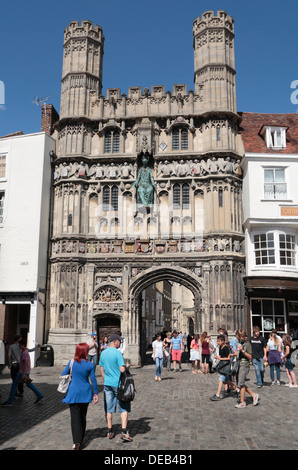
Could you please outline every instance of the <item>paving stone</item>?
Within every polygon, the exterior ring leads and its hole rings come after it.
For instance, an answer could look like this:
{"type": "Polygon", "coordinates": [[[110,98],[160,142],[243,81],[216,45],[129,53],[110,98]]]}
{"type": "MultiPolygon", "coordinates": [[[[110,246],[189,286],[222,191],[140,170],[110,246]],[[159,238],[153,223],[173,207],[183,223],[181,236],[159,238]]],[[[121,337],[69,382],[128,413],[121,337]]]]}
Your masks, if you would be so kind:
{"type": "MultiPolygon", "coordinates": [[[[163,381],[157,384],[154,379],[154,366],[150,365],[140,368],[132,369],[137,391],[130,415],[128,427],[133,438],[133,442],[125,443],[120,440],[121,424],[119,413],[113,416],[113,427],[116,434],[114,440],[108,440],[103,403],[103,384],[98,369],[96,374],[100,390],[99,403],[89,405],[84,449],[107,451],[145,451],[176,452],[204,450],[298,450],[297,430],[298,424],[297,406],[298,402],[298,390],[285,387],[264,385],[261,389],[257,389],[254,371],[251,367],[248,383],[251,389],[260,395],[260,404],[253,407],[251,398],[247,396],[247,407],[243,409],[235,409],[236,399],[232,397],[227,397],[215,403],[209,399],[217,391],[218,377],[216,373],[207,376],[191,374],[190,364],[184,364],[183,373],[162,372],[163,381]]],[[[38,389],[46,396],[44,402],[35,404],[35,395],[25,387],[24,397],[15,399],[13,408],[0,408],[0,450],[68,450],[72,448],[69,407],[62,403],[62,395],[56,391],[62,369],[57,367],[39,367],[32,370],[31,376],[38,389]]],[[[7,367],[0,376],[1,404],[7,399],[12,384],[7,367]]],[[[281,380],[283,384],[287,381],[284,367],[281,373],[281,380]]],[[[269,383],[269,371],[266,369],[265,382],[269,383]]]]}

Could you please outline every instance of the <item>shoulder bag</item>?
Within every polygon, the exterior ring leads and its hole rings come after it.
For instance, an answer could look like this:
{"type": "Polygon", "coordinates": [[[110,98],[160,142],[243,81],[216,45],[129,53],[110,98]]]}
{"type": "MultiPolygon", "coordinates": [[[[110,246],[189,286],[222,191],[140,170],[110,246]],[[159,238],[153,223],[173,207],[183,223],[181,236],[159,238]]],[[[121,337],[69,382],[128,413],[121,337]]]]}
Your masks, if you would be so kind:
{"type": "Polygon", "coordinates": [[[70,373],[66,375],[60,377],[60,381],[57,389],[59,392],[64,394],[67,393],[69,386],[71,382],[72,376],[72,371],[73,361],[75,360],[72,360],[70,364],[70,373]]]}

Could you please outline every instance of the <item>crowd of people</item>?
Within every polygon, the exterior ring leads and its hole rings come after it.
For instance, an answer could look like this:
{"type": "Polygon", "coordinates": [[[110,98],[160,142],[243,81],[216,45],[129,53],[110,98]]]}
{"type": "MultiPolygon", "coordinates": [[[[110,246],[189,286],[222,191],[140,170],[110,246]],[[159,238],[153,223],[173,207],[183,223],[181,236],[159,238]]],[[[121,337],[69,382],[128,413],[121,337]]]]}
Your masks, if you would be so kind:
{"type": "Polygon", "coordinates": [[[193,374],[201,374],[208,375],[213,372],[219,372],[219,384],[216,392],[210,399],[214,401],[221,400],[225,394],[233,394],[237,399],[236,408],[246,408],[245,396],[247,392],[252,397],[253,405],[257,405],[259,401],[259,394],[251,390],[246,384],[251,363],[254,367],[258,389],[264,385],[264,377],[265,367],[269,365],[270,375],[270,385],[280,385],[280,369],[284,364],[289,382],[284,385],[293,389],[298,387],[294,370],[295,366],[291,360],[291,355],[294,349],[292,337],[288,335],[279,336],[276,330],[272,330],[267,340],[261,335],[259,327],[254,326],[252,338],[248,338],[246,332],[242,329],[237,330],[233,338],[229,339],[228,332],[223,328],[218,329],[216,343],[206,331],[201,334],[188,334],[175,331],[166,333],[163,338],[159,332],[152,344],[153,352],[152,356],[155,363],[155,380],[160,382],[163,366],[169,371],[182,371],[181,359],[182,353],[188,351],[188,359],[191,364],[191,370],[193,374]]]}
{"type": "MultiPolygon", "coordinates": [[[[276,330],[272,330],[267,341],[260,333],[260,329],[255,325],[252,336],[248,338],[244,329],[238,329],[230,340],[226,329],[220,328],[217,332],[216,343],[207,332],[193,335],[175,331],[157,334],[152,344],[152,357],[155,363],[155,381],[162,382],[162,368],[175,372],[182,371],[182,353],[186,354],[186,361],[191,363],[191,373],[207,375],[218,372],[218,385],[216,393],[209,398],[213,401],[218,401],[230,394],[238,399],[235,408],[245,408],[247,405],[245,397],[250,394],[254,406],[259,403],[259,394],[248,388],[247,381],[251,363],[254,368],[258,389],[264,385],[264,373],[267,365],[270,370],[270,385],[280,385],[280,369],[284,364],[288,381],[285,385],[291,388],[298,388],[291,355],[295,349],[290,335],[279,336],[276,330]],[[236,362],[238,367],[232,367],[236,362]]],[[[70,386],[62,402],[69,404],[74,450],[81,450],[86,429],[86,420],[89,403],[98,403],[98,386],[95,374],[96,366],[99,365],[104,388],[103,392],[105,416],[107,425],[107,437],[112,440],[115,436],[112,425],[112,418],[117,409],[120,414],[122,431],[119,438],[129,443],[132,439],[127,428],[128,424],[128,414],[131,410],[131,404],[121,402],[117,396],[120,375],[130,366],[124,361],[125,338],[116,334],[105,336],[99,345],[96,333],[92,333],[88,341],[77,345],[74,358],[70,359],[61,376],[71,374],[70,386]]],[[[8,399],[1,406],[12,407],[15,396],[23,397],[24,383],[36,396],[36,404],[45,398],[30,380],[30,356],[25,342],[18,334],[8,349],[8,359],[12,382],[8,399]]],[[[33,350],[41,346],[37,345],[33,350]]]]}

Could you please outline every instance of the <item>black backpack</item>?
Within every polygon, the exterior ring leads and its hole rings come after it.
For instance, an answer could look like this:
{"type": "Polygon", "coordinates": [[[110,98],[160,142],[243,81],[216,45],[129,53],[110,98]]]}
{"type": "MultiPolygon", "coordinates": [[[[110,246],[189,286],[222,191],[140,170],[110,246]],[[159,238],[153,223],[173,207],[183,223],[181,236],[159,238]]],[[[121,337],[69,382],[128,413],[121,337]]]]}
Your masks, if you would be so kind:
{"type": "Polygon", "coordinates": [[[133,378],[128,369],[126,368],[125,367],[125,371],[121,373],[119,380],[119,382],[117,392],[117,397],[120,402],[129,402],[133,401],[136,392],[133,378]]]}

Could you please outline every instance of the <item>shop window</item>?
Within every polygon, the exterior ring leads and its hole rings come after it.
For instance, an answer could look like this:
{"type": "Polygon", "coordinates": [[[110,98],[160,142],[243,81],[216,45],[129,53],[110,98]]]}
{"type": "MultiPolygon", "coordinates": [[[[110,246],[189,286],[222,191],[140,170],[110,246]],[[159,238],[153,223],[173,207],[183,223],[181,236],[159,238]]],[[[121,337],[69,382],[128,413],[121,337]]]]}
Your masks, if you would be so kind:
{"type": "Polygon", "coordinates": [[[268,338],[270,333],[271,333],[272,329],[276,329],[279,335],[286,333],[286,321],[285,304],[283,299],[251,299],[250,305],[251,311],[251,329],[255,326],[259,326],[262,336],[268,338]]]}

